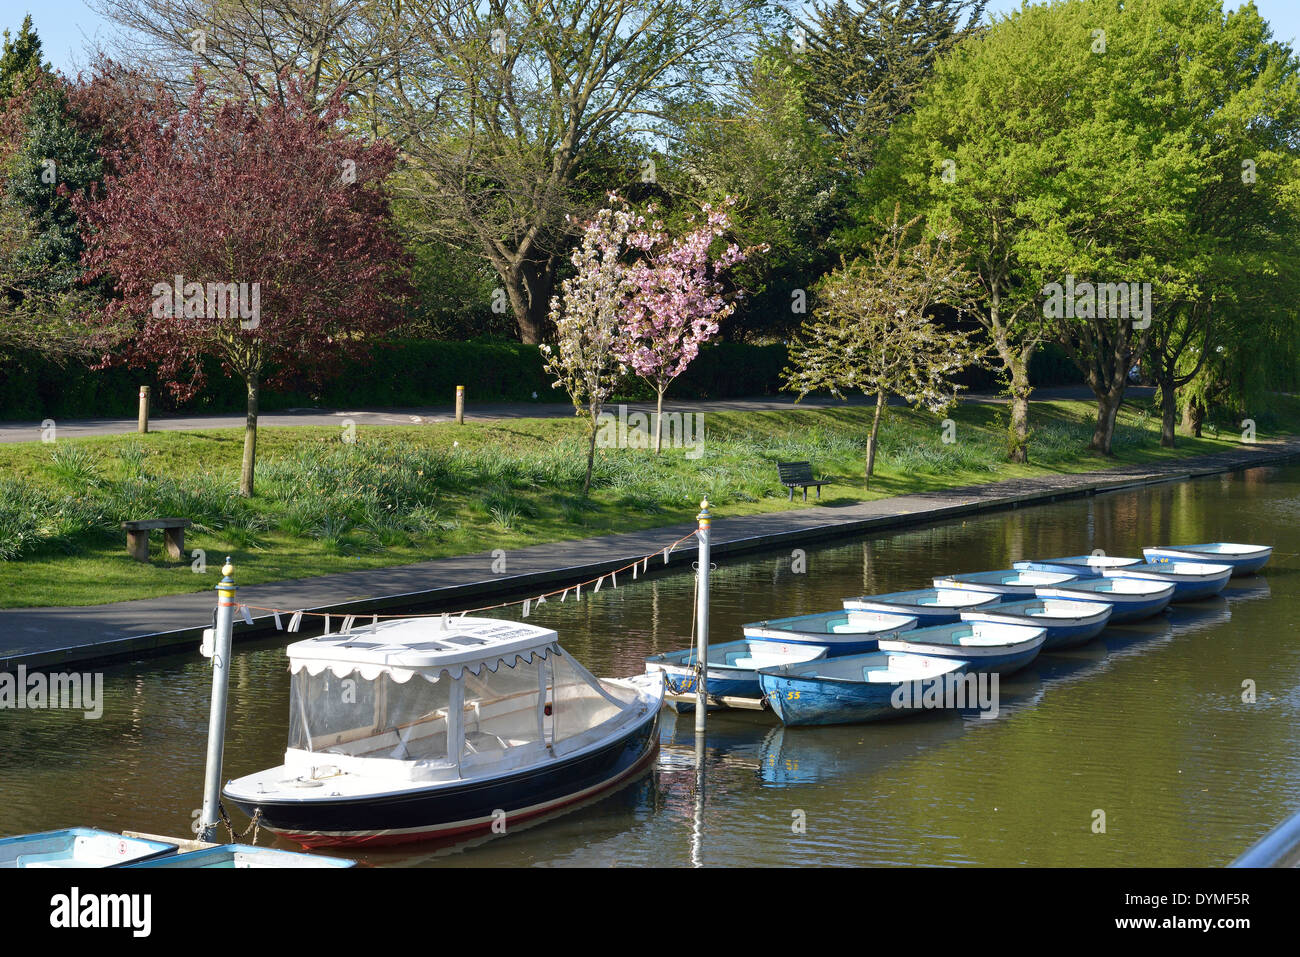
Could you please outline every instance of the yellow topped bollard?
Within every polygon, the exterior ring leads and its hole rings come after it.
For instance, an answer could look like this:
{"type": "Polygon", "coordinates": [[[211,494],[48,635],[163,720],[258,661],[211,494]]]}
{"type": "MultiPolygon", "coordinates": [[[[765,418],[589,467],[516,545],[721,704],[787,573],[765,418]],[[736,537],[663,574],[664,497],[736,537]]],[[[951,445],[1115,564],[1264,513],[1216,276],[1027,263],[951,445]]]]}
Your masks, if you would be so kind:
{"type": "Polygon", "coordinates": [[[698,552],[697,573],[697,666],[699,670],[696,685],[696,704],[695,727],[697,738],[702,738],[705,730],[707,703],[708,608],[709,594],[710,540],[711,515],[706,497],[700,504],[700,511],[697,515],[698,528],[697,533],[698,552]]]}

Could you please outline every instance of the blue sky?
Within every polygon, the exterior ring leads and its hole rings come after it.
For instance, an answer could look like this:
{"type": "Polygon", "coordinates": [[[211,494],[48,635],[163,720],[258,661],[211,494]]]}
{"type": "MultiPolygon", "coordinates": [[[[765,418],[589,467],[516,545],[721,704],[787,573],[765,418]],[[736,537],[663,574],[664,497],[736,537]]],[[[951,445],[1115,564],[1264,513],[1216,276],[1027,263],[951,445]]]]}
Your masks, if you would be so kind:
{"type": "MultiPolygon", "coordinates": [[[[114,28],[105,22],[82,0],[43,0],[39,3],[30,3],[25,0],[4,0],[4,12],[0,16],[0,28],[16,31],[25,13],[30,12],[39,35],[42,39],[47,59],[58,69],[71,74],[87,62],[86,45],[98,40],[111,47],[114,28]]],[[[1296,46],[1296,38],[1300,31],[1300,0],[1256,0],[1256,6],[1273,27],[1275,36],[1296,46]]],[[[1021,6],[1020,0],[994,0],[989,5],[991,11],[1008,12],[1021,6]]],[[[1233,0],[1228,0],[1227,6],[1234,8],[1241,5],[1233,0]]]]}

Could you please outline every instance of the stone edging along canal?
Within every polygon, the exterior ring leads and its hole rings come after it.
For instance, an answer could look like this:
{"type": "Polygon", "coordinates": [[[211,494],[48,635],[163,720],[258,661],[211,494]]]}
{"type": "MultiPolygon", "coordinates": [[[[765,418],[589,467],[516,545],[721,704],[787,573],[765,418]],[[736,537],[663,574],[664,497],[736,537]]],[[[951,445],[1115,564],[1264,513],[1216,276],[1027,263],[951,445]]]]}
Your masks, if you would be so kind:
{"type": "MultiPolygon", "coordinates": [[[[517,598],[596,577],[655,552],[693,530],[693,523],[580,540],[536,545],[506,553],[506,573],[492,574],[493,554],[458,556],[415,564],[241,587],[239,599],[253,605],[356,616],[391,611],[458,611],[473,604],[517,598]]],[[[1300,457],[1300,436],[1286,440],[1152,466],[1130,466],[1098,472],[1047,476],[894,497],[844,506],[827,506],[729,518],[723,513],[714,515],[711,549],[715,559],[901,527],[927,524],[967,515],[1086,496],[1272,464],[1300,457]]],[[[216,596],[210,591],[94,606],[0,610],[0,672],[17,668],[57,670],[66,666],[196,650],[203,629],[211,623],[216,596]]],[[[252,625],[236,620],[235,639],[264,638],[277,634],[273,617],[262,613],[252,625]]],[[[657,558],[650,562],[650,573],[678,569],[694,560],[690,543],[675,552],[667,567],[657,558]]],[[[285,641],[314,633],[308,630],[285,641]]]]}

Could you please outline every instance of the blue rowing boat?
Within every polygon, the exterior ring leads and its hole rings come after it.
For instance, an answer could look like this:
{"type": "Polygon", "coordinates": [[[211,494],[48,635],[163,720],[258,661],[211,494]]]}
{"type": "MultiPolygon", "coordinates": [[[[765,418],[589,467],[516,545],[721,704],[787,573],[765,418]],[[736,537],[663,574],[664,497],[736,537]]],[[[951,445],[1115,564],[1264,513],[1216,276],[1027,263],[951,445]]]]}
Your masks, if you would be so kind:
{"type": "Polygon", "coordinates": [[[894,639],[880,641],[880,651],[966,661],[970,671],[1010,674],[1026,666],[1037,657],[1046,639],[1046,629],[1040,626],[981,622],[960,621],[955,624],[946,624],[907,632],[894,639]]]}
{"type": "Polygon", "coordinates": [[[1073,574],[1082,579],[1101,576],[1106,569],[1112,569],[1141,563],[1141,559],[1100,554],[1087,554],[1041,560],[1025,560],[1013,562],[1013,568],[1020,569],[1073,574]]]}
{"type": "Polygon", "coordinates": [[[1150,547],[1142,549],[1148,563],[1187,562],[1203,562],[1230,565],[1233,576],[1242,576],[1255,573],[1267,563],[1272,553],[1272,547],[1233,543],[1218,542],[1184,546],[1150,547]]]}
{"type": "Polygon", "coordinates": [[[127,865],[132,868],[242,869],[253,868],[341,868],[356,867],[356,862],[348,859],[294,852],[242,844],[232,844],[212,847],[127,865]]]}
{"type": "Polygon", "coordinates": [[[1000,595],[957,589],[931,588],[847,599],[843,602],[845,609],[855,611],[871,611],[910,616],[917,620],[917,627],[926,627],[960,621],[960,612],[987,605],[997,603],[1000,599],[1000,595]]]}
{"type": "MultiPolygon", "coordinates": [[[[710,698],[730,697],[760,699],[761,693],[757,674],[759,669],[825,658],[828,652],[826,647],[807,644],[745,639],[709,646],[707,657],[708,668],[706,689],[710,698]]],[[[648,657],[644,660],[646,673],[662,673],[669,694],[692,695],[696,692],[697,649],[687,649],[648,657]]],[[[667,701],[668,705],[680,713],[694,710],[693,702],[667,701]]]]}
{"type": "Polygon", "coordinates": [[[1103,577],[1173,583],[1174,591],[1171,601],[1176,602],[1199,600],[1220,594],[1233,573],[1230,565],[1183,562],[1164,563],[1143,563],[1105,571],[1103,577]]]}
{"type": "Polygon", "coordinates": [[[1133,578],[1110,578],[1100,577],[1040,588],[1035,592],[1039,598],[1059,598],[1113,605],[1113,609],[1109,620],[1111,624],[1140,620],[1160,613],[1167,607],[1174,593],[1174,584],[1133,578]]]}
{"type": "Polygon", "coordinates": [[[117,833],[89,828],[76,827],[0,839],[0,869],[15,868],[104,868],[125,866],[132,863],[175,854],[178,845],[172,843],[129,837],[117,833]]]}
{"type": "Polygon", "coordinates": [[[749,640],[820,646],[826,648],[828,657],[865,653],[876,650],[878,639],[882,636],[890,636],[916,627],[917,619],[912,616],[862,611],[835,610],[831,611],[752,623],[743,626],[745,638],[749,640]]]}
{"type": "Polygon", "coordinates": [[[914,654],[898,655],[874,652],[865,655],[849,656],[761,670],[758,674],[762,690],[772,709],[785,725],[825,725],[883,720],[914,714],[921,710],[952,706],[952,695],[933,692],[945,690],[944,683],[964,675],[968,665],[965,661],[914,654]],[[927,684],[932,696],[926,699],[927,684]]]}
{"type": "Polygon", "coordinates": [[[1043,650],[1071,647],[1085,643],[1100,633],[1111,618],[1113,606],[1108,603],[1090,602],[1051,598],[1033,598],[1022,601],[1011,601],[961,613],[962,621],[1017,625],[1044,628],[1046,633],[1043,650]]]}
{"type": "Polygon", "coordinates": [[[1035,587],[1059,584],[1078,579],[1077,573],[1050,572],[1032,569],[1014,569],[1010,570],[981,572],[933,578],[934,587],[941,589],[953,589],[996,594],[1003,600],[1033,597],[1035,587]]]}

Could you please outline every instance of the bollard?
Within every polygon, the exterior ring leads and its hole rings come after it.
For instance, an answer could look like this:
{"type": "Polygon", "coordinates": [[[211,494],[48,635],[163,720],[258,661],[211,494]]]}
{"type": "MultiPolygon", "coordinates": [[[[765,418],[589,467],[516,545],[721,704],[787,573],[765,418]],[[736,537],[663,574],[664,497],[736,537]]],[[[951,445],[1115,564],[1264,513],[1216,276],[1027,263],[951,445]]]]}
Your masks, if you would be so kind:
{"type": "Polygon", "coordinates": [[[706,724],[709,579],[711,517],[706,497],[701,503],[701,510],[697,516],[698,566],[697,573],[698,579],[696,616],[698,633],[696,657],[699,675],[696,685],[696,700],[695,731],[698,738],[703,736],[706,724]]]}
{"type": "Polygon", "coordinates": [[[142,434],[148,433],[149,429],[149,408],[150,386],[140,386],[139,393],[138,432],[142,434]]]}
{"type": "Polygon", "coordinates": [[[463,425],[464,419],[464,410],[465,388],[462,384],[456,387],[456,424],[463,425]]]}
{"type": "Polygon", "coordinates": [[[212,644],[213,678],[203,801],[199,839],[206,842],[215,842],[217,834],[229,675],[229,661],[237,588],[231,577],[234,569],[228,556],[222,569],[223,579],[217,584],[218,598],[216,626],[212,644]]]}

